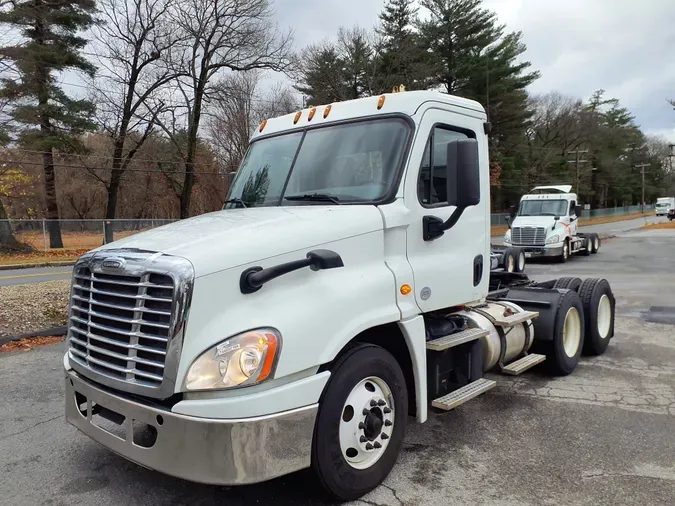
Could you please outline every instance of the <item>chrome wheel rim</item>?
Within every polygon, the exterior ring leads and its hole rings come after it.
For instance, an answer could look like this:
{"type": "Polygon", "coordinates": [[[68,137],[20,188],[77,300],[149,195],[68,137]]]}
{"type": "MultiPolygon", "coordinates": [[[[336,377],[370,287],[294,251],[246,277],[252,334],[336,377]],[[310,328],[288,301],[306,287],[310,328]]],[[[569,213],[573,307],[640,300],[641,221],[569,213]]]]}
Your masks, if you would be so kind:
{"type": "Polygon", "coordinates": [[[575,307],[571,307],[568,311],[565,317],[563,331],[563,346],[566,355],[571,358],[575,357],[580,345],[581,337],[581,321],[579,313],[575,307]]]}
{"type": "Polygon", "coordinates": [[[598,332],[601,339],[605,339],[608,337],[611,325],[611,301],[607,295],[603,294],[600,299],[598,306],[597,318],[598,332]]]}
{"type": "Polygon", "coordinates": [[[596,237],[593,242],[594,242],[594,244],[593,246],[595,251],[597,251],[599,248],[600,247],[599,238],[596,237]]]}
{"type": "Polygon", "coordinates": [[[510,272],[514,272],[515,270],[515,260],[512,254],[508,256],[507,265],[507,271],[510,272]]]}
{"type": "Polygon", "coordinates": [[[350,466],[359,470],[368,469],[380,459],[387,449],[394,428],[395,412],[392,393],[386,382],[377,377],[369,377],[362,380],[352,389],[345,402],[341,415],[339,429],[339,441],[342,455],[350,466]]]}
{"type": "Polygon", "coordinates": [[[568,246],[567,243],[564,243],[563,248],[563,258],[566,259],[568,258],[568,254],[569,254],[568,250],[568,246]]]}

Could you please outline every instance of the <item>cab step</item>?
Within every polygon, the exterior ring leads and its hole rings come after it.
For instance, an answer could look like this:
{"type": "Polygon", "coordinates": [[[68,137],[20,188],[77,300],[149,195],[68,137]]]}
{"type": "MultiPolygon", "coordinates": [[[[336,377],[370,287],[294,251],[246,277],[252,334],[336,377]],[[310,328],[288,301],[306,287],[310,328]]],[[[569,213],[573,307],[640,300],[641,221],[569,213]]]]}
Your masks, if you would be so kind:
{"type": "Polygon", "coordinates": [[[478,328],[470,328],[463,331],[429,341],[425,344],[427,349],[433,351],[443,351],[447,349],[479,339],[488,335],[489,331],[478,328]]]}
{"type": "Polygon", "coordinates": [[[433,407],[447,411],[451,410],[489,390],[496,386],[496,381],[483,378],[481,378],[437,399],[433,400],[431,404],[433,407]]]}
{"type": "Polygon", "coordinates": [[[546,357],[545,355],[537,354],[530,354],[501,368],[501,372],[508,375],[518,375],[545,361],[546,357]]]}
{"type": "Polygon", "coordinates": [[[516,313],[507,317],[498,318],[494,318],[494,325],[502,327],[511,327],[523,323],[527,321],[535,318],[539,316],[539,312],[525,311],[521,311],[523,312],[516,313]]]}

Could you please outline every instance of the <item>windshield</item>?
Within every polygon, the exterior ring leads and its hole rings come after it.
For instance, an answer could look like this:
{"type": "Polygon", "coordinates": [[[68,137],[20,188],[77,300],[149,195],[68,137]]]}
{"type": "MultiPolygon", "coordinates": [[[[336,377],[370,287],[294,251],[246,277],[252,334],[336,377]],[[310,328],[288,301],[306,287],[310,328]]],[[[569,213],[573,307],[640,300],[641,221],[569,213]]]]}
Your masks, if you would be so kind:
{"type": "Polygon", "coordinates": [[[669,207],[669,203],[657,203],[656,206],[658,208],[665,208],[669,207]]]}
{"type": "Polygon", "coordinates": [[[522,200],[520,206],[518,216],[567,216],[567,211],[568,201],[564,200],[522,200]]]}
{"type": "MultiPolygon", "coordinates": [[[[228,197],[230,201],[238,199],[247,207],[262,206],[297,205],[308,202],[321,203],[367,203],[376,202],[386,197],[392,190],[403,157],[410,128],[403,119],[389,118],[356,122],[289,133],[256,141],[252,143],[241,165],[228,197]]],[[[226,207],[237,207],[237,202],[229,202],[226,207]]]]}

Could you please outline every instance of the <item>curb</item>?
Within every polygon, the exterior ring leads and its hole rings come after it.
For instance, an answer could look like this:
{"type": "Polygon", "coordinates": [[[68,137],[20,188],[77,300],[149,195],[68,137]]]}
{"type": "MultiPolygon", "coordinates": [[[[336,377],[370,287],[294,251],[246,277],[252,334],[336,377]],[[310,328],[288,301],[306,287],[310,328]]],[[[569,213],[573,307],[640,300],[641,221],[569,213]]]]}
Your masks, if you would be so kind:
{"type": "Polygon", "coordinates": [[[31,268],[50,267],[58,267],[71,266],[75,264],[75,261],[69,261],[67,262],[45,262],[33,263],[10,265],[0,265],[0,271],[11,270],[15,270],[31,268]]]}
{"type": "Polygon", "coordinates": [[[39,330],[14,336],[8,336],[0,337],[0,347],[10,342],[28,338],[40,337],[59,336],[65,335],[67,331],[67,326],[58,326],[39,330]]]}

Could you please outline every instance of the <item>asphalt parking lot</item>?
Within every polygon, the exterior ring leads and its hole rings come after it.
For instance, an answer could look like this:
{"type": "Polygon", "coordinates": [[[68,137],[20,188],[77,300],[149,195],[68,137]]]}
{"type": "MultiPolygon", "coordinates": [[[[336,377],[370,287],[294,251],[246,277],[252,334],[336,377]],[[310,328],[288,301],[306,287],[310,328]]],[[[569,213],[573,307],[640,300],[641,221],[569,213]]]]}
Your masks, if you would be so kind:
{"type": "MultiPolygon", "coordinates": [[[[675,230],[629,232],[606,242],[597,256],[573,258],[566,264],[528,264],[528,274],[539,280],[567,275],[608,278],[617,297],[616,335],[604,357],[585,358],[572,376],[552,379],[534,372],[516,378],[496,376],[499,387],[449,413],[431,415],[426,425],[410,425],[401,457],[385,484],[355,504],[383,505],[534,505],[673,505],[675,501],[675,265],[675,230]]],[[[0,380],[3,391],[0,404],[0,504],[5,505],[225,505],[296,505],[323,504],[307,471],[260,485],[232,488],[199,485],[164,476],[125,461],[82,435],[64,422],[62,358],[63,344],[24,352],[0,354],[0,380]]]]}

